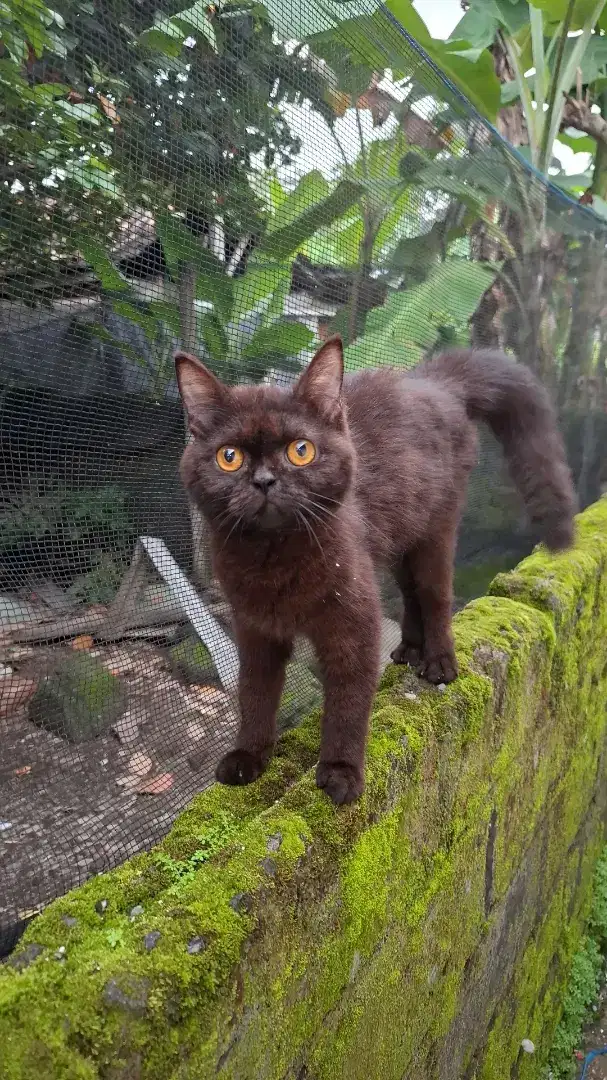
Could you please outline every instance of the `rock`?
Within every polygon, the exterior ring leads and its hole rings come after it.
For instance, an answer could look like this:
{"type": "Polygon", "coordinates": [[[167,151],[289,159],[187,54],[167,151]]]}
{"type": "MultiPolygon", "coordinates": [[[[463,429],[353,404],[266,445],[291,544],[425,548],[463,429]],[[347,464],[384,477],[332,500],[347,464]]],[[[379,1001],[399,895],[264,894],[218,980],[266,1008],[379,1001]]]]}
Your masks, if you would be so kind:
{"type": "Polygon", "coordinates": [[[161,937],[161,933],[158,931],[149,931],[144,937],[144,946],[147,951],[152,951],[156,946],[161,937]]]}
{"type": "Polygon", "coordinates": [[[231,908],[238,914],[247,914],[251,911],[253,904],[253,897],[247,893],[239,893],[230,899],[229,903],[231,908]]]}
{"type": "Polygon", "coordinates": [[[4,674],[0,680],[0,718],[5,718],[10,716],[27,703],[36,690],[37,685],[36,681],[17,674],[4,674]]]}
{"type": "Polygon", "coordinates": [[[274,835],[269,837],[267,843],[267,847],[268,851],[273,852],[278,851],[282,843],[282,835],[278,833],[274,835]]]}
{"type": "Polygon", "coordinates": [[[202,936],[196,936],[187,943],[186,948],[187,953],[191,955],[197,955],[204,951],[208,946],[208,942],[206,938],[202,936]]]}
{"type": "Polygon", "coordinates": [[[525,1053],[531,1054],[535,1054],[535,1045],[530,1039],[526,1038],[521,1041],[521,1047],[525,1053]]]}
{"type": "Polygon", "coordinates": [[[66,958],[66,950],[65,946],[60,946],[54,954],[54,957],[57,961],[64,962],[66,958]]]}
{"type": "Polygon", "coordinates": [[[111,978],[106,985],[103,992],[103,998],[107,1005],[118,1007],[141,1016],[146,1012],[149,992],[149,981],[135,976],[124,975],[119,982],[117,978],[111,978]]]}
{"type": "Polygon", "coordinates": [[[78,924],[78,919],[74,917],[66,915],[62,915],[61,919],[65,926],[69,928],[75,928],[78,924]]]}
{"type": "Polygon", "coordinates": [[[139,705],[133,708],[127,708],[112,727],[112,731],[123,746],[129,747],[133,746],[139,741],[139,727],[150,721],[149,713],[145,706],[139,705]]]}
{"type": "Polygon", "coordinates": [[[153,769],[153,761],[148,755],[141,751],[136,751],[130,758],[128,762],[128,766],[129,771],[139,777],[145,776],[153,769]]]}
{"type": "Polygon", "coordinates": [[[107,670],[101,662],[85,652],[70,652],[60,657],[55,668],[40,684],[29,705],[29,717],[36,725],[73,743],[77,743],[91,739],[109,729],[123,711],[125,694],[121,682],[107,670]]]}
{"type": "Polygon", "coordinates": [[[175,646],[170,649],[169,653],[172,664],[177,674],[181,675],[189,684],[201,684],[216,679],[216,672],[210,653],[197,636],[189,636],[175,646]]]}
{"type": "Polygon", "coordinates": [[[261,865],[263,869],[270,877],[274,878],[276,874],[277,866],[276,861],[269,857],[267,857],[261,860],[261,865]]]}
{"type": "Polygon", "coordinates": [[[307,666],[302,663],[292,663],[287,666],[284,688],[278,711],[278,725],[280,731],[294,727],[322,703],[323,695],[321,684],[307,666]]]}
{"type": "Polygon", "coordinates": [[[95,911],[100,915],[104,915],[108,907],[108,901],[104,899],[100,899],[102,900],[97,901],[95,905],[95,911]]]}
{"type": "Polygon", "coordinates": [[[43,946],[32,943],[26,947],[23,951],[10,957],[7,961],[8,965],[20,971],[26,968],[44,951],[43,946]]]}
{"type": "Polygon", "coordinates": [[[143,907],[140,905],[136,905],[129,911],[129,919],[132,923],[138,917],[142,915],[144,911],[143,907]]]}

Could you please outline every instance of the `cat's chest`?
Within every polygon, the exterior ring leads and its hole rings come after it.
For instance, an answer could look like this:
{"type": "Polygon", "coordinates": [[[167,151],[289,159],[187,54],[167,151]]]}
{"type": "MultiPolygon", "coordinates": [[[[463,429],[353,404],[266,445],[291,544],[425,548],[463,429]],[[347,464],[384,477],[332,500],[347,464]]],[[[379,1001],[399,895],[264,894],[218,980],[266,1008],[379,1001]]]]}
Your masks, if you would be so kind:
{"type": "Polygon", "coordinates": [[[236,616],[264,632],[289,638],[304,628],[331,588],[321,571],[305,559],[289,561],[284,559],[245,565],[221,565],[217,568],[222,585],[236,616]]]}

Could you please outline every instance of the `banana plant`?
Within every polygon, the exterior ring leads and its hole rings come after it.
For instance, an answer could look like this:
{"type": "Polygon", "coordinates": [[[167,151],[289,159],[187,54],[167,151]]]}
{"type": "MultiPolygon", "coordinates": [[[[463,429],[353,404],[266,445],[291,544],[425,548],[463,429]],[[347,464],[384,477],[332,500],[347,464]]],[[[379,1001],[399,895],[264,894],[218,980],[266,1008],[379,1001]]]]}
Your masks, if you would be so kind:
{"type": "Polygon", "coordinates": [[[472,55],[483,56],[499,36],[505,48],[514,79],[502,85],[502,106],[520,100],[528,133],[531,164],[547,177],[553,160],[554,145],[566,118],[567,101],[576,85],[591,83],[607,67],[607,37],[600,36],[600,22],[607,0],[479,0],[470,0],[469,8],[455,29],[451,40],[466,40],[472,55]]]}

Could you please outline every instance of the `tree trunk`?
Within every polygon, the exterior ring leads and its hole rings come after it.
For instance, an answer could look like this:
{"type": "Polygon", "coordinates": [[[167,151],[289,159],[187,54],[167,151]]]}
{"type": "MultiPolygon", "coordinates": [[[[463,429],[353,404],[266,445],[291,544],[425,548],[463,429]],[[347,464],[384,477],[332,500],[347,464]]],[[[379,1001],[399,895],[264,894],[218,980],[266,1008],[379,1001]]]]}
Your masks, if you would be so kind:
{"type": "MultiPolygon", "coordinates": [[[[605,337],[603,303],[605,280],[604,258],[605,252],[604,239],[591,237],[579,250],[579,266],[573,300],[571,325],[560,389],[561,406],[569,412],[577,413],[580,418],[581,464],[578,479],[578,493],[582,508],[599,496],[600,453],[599,432],[605,409],[605,337]]],[[[607,146],[599,141],[597,146],[590,194],[606,199],[607,195],[607,146]]],[[[602,116],[607,118],[607,93],[603,93],[599,100],[602,116]]]]}
{"type": "MultiPolygon", "coordinates": [[[[471,344],[475,347],[501,347],[506,343],[505,330],[503,323],[505,298],[510,294],[512,305],[517,306],[517,298],[504,289],[503,282],[498,278],[483,296],[471,320],[471,344]]],[[[497,121],[498,132],[514,147],[528,144],[528,135],[521,103],[518,101],[499,110],[497,121]]],[[[503,258],[503,253],[483,222],[479,220],[471,230],[472,257],[476,260],[496,262],[503,258]]],[[[495,73],[501,83],[513,81],[514,76],[499,34],[491,48],[495,73]]],[[[519,250],[520,231],[519,222],[513,219],[512,212],[505,208],[500,215],[499,224],[515,248],[519,250]]],[[[515,323],[520,327],[521,321],[520,313],[515,323]]],[[[468,4],[461,4],[466,11],[468,4]]]]}
{"type": "MultiPolygon", "coordinates": [[[[188,352],[196,354],[197,346],[196,314],[195,302],[196,274],[194,267],[187,265],[181,268],[179,279],[179,303],[181,338],[182,346],[188,352]]],[[[194,582],[198,587],[205,588],[209,586],[212,576],[208,531],[205,519],[193,502],[189,499],[189,510],[192,533],[192,565],[194,582]]],[[[192,438],[186,428],[186,443],[192,438]]]]}

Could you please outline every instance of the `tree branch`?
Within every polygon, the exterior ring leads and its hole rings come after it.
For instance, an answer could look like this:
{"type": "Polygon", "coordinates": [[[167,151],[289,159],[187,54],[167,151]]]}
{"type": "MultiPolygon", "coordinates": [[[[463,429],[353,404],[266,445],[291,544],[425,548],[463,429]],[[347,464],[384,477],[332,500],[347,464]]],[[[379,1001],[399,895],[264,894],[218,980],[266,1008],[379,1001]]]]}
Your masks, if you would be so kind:
{"type": "Polygon", "coordinates": [[[585,100],[565,95],[565,103],[561,125],[561,129],[571,127],[587,134],[594,138],[597,142],[607,144],[607,120],[599,114],[592,113],[589,103],[585,100]]]}

